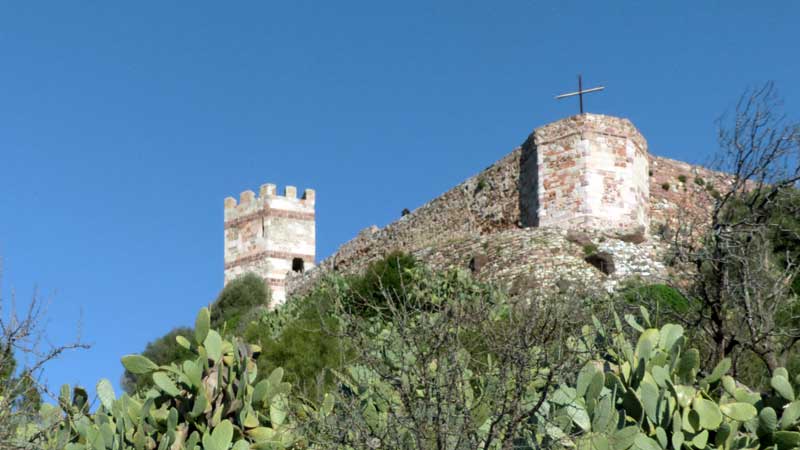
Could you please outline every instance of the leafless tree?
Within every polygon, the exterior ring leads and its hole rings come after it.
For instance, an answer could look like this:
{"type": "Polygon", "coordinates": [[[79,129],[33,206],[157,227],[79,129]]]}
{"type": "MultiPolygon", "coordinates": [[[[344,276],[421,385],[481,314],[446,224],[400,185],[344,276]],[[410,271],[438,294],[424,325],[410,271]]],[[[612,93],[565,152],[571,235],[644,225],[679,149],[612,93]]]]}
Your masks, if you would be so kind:
{"type": "Polygon", "coordinates": [[[47,303],[35,292],[25,308],[18,309],[13,291],[8,300],[0,293],[0,449],[19,449],[35,448],[34,442],[39,430],[39,407],[42,397],[58,398],[48,388],[43,377],[45,366],[68,351],[76,349],[87,349],[88,345],[81,343],[79,337],[72,343],[65,345],[54,345],[48,342],[43,327],[47,303]]]}
{"type": "Polygon", "coordinates": [[[748,353],[762,360],[770,372],[785,362],[786,355],[800,337],[800,324],[797,307],[797,295],[790,287],[800,268],[795,254],[776,255],[775,237],[800,242],[797,228],[789,226],[783,218],[800,217],[797,185],[800,178],[800,124],[789,120],[781,111],[782,105],[773,83],[769,82],[760,87],[747,90],[740,98],[733,111],[719,119],[719,153],[713,167],[724,174],[717,184],[718,194],[709,218],[704,238],[699,242],[692,236],[684,235],[674,241],[680,259],[686,269],[679,278],[689,283],[677,286],[695,303],[694,313],[681,318],[707,339],[712,364],[726,357],[738,358],[748,353]]]}
{"type": "Polygon", "coordinates": [[[335,297],[336,309],[343,325],[340,336],[350,343],[356,354],[354,363],[346,373],[340,374],[342,388],[333,414],[316,434],[316,445],[326,448],[458,449],[463,448],[499,449],[528,448],[524,437],[544,415],[541,409],[550,386],[563,379],[563,372],[577,357],[565,352],[567,338],[578,329],[576,314],[568,310],[574,303],[548,298],[526,298],[510,299],[498,290],[471,281],[467,273],[433,274],[425,272],[398,292],[384,291],[381,301],[369,299],[359,305],[358,314],[353,314],[352,299],[340,294],[335,297]],[[365,319],[364,306],[370,311],[365,319]]]}

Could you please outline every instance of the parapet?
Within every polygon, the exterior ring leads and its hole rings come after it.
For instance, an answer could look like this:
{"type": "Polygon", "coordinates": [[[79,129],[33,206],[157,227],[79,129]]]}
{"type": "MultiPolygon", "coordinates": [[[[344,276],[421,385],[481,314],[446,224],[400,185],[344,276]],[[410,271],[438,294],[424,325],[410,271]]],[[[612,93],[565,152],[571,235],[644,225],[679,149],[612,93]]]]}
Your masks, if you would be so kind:
{"type": "Polygon", "coordinates": [[[585,113],[566,118],[543,126],[536,129],[534,135],[536,145],[545,145],[579,133],[581,140],[591,138],[591,134],[603,135],[611,137],[625,138],[631,140],[635,147],[641,155],[647,155],[647,141],[629,119],[599,114],[585,113]]]}
{"type": "Polygon", "coordinates": [[[224,201],[225,219],[226,223],[252,214],[270,210],[286,211],[311,214],[313,219],[315,199],[315,191],[311,189],[305,189],[302,196],[298,198],[296,186],[285,186],[283,195],[277,194],[277,185],[268,183],[260,186],[258,195],[252,190],[243,191],[240,195],[238,201],[233,197],[226,197],[224,201]]]}

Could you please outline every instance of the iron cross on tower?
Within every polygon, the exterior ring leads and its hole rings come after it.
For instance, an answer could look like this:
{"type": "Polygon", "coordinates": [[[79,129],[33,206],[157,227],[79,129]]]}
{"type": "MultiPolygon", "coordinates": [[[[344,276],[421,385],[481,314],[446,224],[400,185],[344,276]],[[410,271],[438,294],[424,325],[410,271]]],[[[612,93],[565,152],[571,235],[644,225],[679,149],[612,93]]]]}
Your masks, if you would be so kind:
{"type": "Polygon", "coordinates": [[[602,86],[583,90],[582,85],[582,79],[581,75],[578,75],[578,91],[559,95],[554,98],[557,99],[561,99],[574,96],[576,95],[579,96],[580,112],[582,114],[584,113],[583,102],[583,94],[588,93],[600,91],[606,87],[602,86]]]}

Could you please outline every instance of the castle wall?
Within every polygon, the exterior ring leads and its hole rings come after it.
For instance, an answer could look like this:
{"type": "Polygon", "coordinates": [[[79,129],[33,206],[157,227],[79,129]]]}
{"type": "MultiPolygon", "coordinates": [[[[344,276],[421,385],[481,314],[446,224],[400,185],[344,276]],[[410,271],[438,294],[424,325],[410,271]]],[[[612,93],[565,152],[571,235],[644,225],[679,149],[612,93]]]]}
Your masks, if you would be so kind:
{"type": "Polygon", "coordinates": [[[284,195],[277,195],[275,185],[266,184],[261,187],[258,198],[252,190],[243,192],[238,203],[231,197],[225,198],[225,283],[248,272],[254,273],[262,277],[270,288],[272,293],[273,304],[283,303],[286,297],[285,280],[287,273],[292,271],[294,258],[302,259],[304,269],[313,268],[315,260],[315,192],[307,188],[302,198],[297,198],[296,187],[287,186],[284,195]]]}
{"type": "MultiPolygon", "coordinates": [[[[575,229],[594,229],[620,233],[646,232],[649,221],[649,192],[647,143],[629,120],[594,114],[583,114],[564,119],[537,129],[523,147],[523,161],[537,160],[536,204],[523,208],[531,225],[536,226],[575,229]]],[[[528,190],[534,186],[524,186],[528,190]]]]}
{"type": "Polygon", "coordinates": [[[697,236],[705,230],[709,224],[716,196],[728,189],[732,181],[730,175],[707,169],[703,167],[667,158],[652,156],[649,173],[650,191],[650,201],[651,233],[661,235],[679,230],[697,236]]]}
{"type": "Polygon", "coordinates": [[[468,267],[477,254],[485,259],[485,268],[475,275],[511,288],[518,284],[535,282],[542,286],[567,278],[597,288],[609,289],[630,276],[662,280],[666,272],[660,260],[668,245],[664,229],[691,222],[701,231],[713,206],[713,190],[723,190],[727,181],[722,174],[674,160],[647,155],[647,142],[627,119],[588,114],[565,119],[538,129],[522,145],[486,169],[383,228],[367,227],[320,264],[320,270],[291,274],[291,259],[298,256],[311,263],[314,257],[313,191],[307,191],[305,200],[274,195],[274,187],[263,188],[258,200],[251,191],[243,193],[239,206],[234,199],[226,199],[226,281],[248,270],[264,276],[278,301],[309,288],[317,277],[328,271],[354,273],[396,249],[410,253],[435,268],[468,267]],[[586,261],[586,246],[566,239],[568,229],[587,229],[596,250],[612,255],[617,271],[606,275],[586,261]],[[627,239],[635,229],[645,241],[627,239]]]}

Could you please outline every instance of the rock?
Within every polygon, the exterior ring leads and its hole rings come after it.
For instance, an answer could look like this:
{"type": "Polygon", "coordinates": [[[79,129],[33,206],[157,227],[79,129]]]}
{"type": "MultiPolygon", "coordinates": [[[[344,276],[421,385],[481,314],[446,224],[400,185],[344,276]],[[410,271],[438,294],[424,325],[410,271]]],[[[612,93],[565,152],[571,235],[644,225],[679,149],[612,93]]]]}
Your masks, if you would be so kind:
{"type": "Polygon", "coordinates": [[[567,232],[566,239],[571,242],[575,243],[581,246],[594,245],[592,240],[590,236],[586,233],[582,231],[575,230],[571,230],[567,232]]]}
{"type": "Polygon", "coordinates": [[[469,268],[474,275],[480,273],[481,269],[487,265],[489,261],[488,255],[483,254],[475,254],[470,260],[469,264],[469,268]]]}

